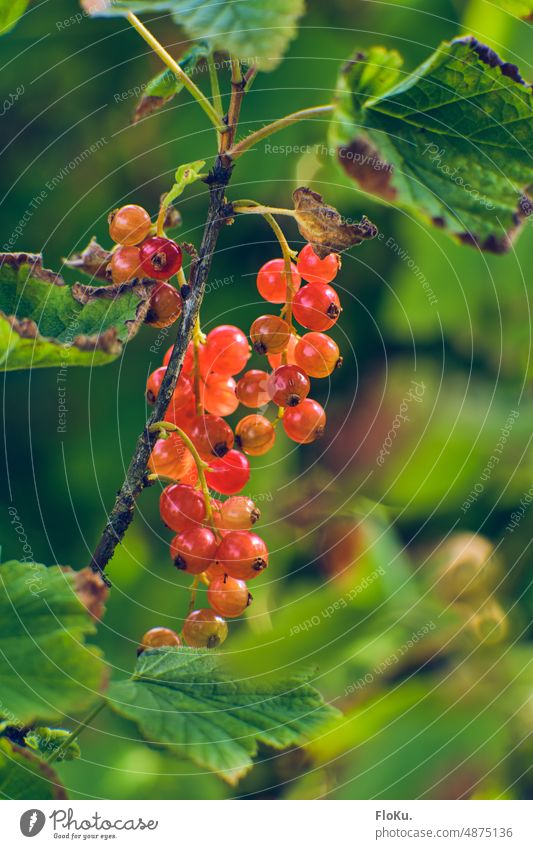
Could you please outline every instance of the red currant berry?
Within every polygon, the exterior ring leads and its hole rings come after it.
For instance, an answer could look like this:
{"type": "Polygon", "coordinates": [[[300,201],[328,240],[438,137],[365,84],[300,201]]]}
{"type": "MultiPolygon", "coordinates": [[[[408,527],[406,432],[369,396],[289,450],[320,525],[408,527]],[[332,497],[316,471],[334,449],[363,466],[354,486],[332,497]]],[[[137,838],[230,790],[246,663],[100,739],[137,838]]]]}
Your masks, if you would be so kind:
{"type": "Polygon", "coordinates": [[[329,376],[334,370],[342,365],[339,348],[335,341],[325,334],[316,332],[308,332],[298,342],[295,351],[295,358],[297,363],[310,377],[321,378],[329,376]]]}
{"type": "Polygon", "coordinates": [[[293,304],[293,315],[302,326],[314,331],[325,331],[332,327],[337,321],[341,311],[340,302],[336,291],[328,284],[311,283],[302,287],[296,295],[293,304]]]}
{"type": "Polygon", "coordinates": [[[164,376],[166,372],[166,367],[162,366],[151,373],[147,381],[146,388],[146,398],[149,404],[155,404],[164,376]]]}
{"type": "Polygon", "coordinates": [[[223,567],[226,573],[232,577],[242,580],[251,580],[268,566],[268,550],[263,540],[255,534],[247,531],[232,531],[226,535],[219,545],[216,556],[218,561],[223,567]]]}
{"type": "Polygon", "coordinates": [[[150,298],[148,312],[145,319],[146,323],[157,328],[164,328],[169,326],[175,322],[180,315],[182,310],[182,299],[180,293],[171,284],[163,283],[156,286],[153,291],[150,298]]]}
{"type": "Polygon", "coordinates": [[[210,582],[207,594],[208,601],[215,612],[222,616],[229,618],[239,617],[253,600],[245,582],[226,575],[214,579],[210,582]]]}
{"type": "Polygon", "coordinates": [[[271,422],[263,416],[255,414],[244,417],[238,424],[235,431],[236,443],[246,454],[253,456],[260,456],[266,453],[273,447],[275,440],[275,430],[271,422]]]}
{"type": "Polygon", "coordinates": [[[245,406],[251,408],[257,408],[268,404],[269,400],[267,389],[267,382],[268,376],[265,371],[253,369],[246,372],[238,381],[236,387],[236,396],[239,402],[245,406]]]}
{"type": "Polygon", "coordinates": [[[124,246],[119,248],[113,252],[110,263],[108,267],[114,284],[123,284],[141,276],[142,272],[140,261],[140,252],[138,247],[134,246],[124,246]]]}
{"type": "Polygon", "coordinates": [[[293,440],[299,443],[307,444],[312,442],[323,435],[326,423],[326,414],[320,404],[313,400],[307,398],[296,407],[286,409],[283,418],[283,424],[286,434],[293,440]]]}
{"type": "Polygon", "coordinates": [[[140,644],[137,650],[137,655],[140,655],[143,651],[163,647],[172,647],[181,646],[181,641],[178,635],[171,629],[163,627],[154,627],[145,633],[141,639],[140,644]]]}
{"type": "Polygon", "coordinates": [[[260,512],[253,500],[245,496],[232,496],[223,503],[220,508],[220,526],[227,530],[249,530],[260,519],[260,512]]]}
{"type": "Polygon", "coordinates": [[[166,420],[173,421],[172,416],[176,416],[180,412],[190,405],[194,403],[194,393],[192,380],[188,377],[182,371],[177,381],[176,386],[165,414],[166,420]]]}
{"type": "Polygon", "coordinates": [[[289,324],[278,316],[272,315],[265,315],[256,319],[253,323],[250,330],[250,336],[254,350],[259,354],[276,353],[280,353],[286,349],[289,343],[291,332],[289,324]]]}
{"type": "Polygon", "coordinates": [[[226,375],[217,374],[212,372],[205,378],[205,382],[201,386],[201,400],[204,407],[209,413],[220,416],[227,416],[232,414],[238,408],[239,402],[236,393],[236,383],[233,377],[226,375]]]}
{"type": "Polygon", "coordinates": [[[110,236],[113,241],[122,245],[129,246],[136,245],[143,241],[149,234],[151,227],[151,222],[149,214],[143,207],[133,204],[129,204],[113,211],[108,218],[110,236]]]}
{"type": "Polygon", "coordinates": [[[310,390],[310,382],[308,376],[300,367],[293,365],[283,365],[278,368],[268,377],[267,390],[272,401],[279,406],[284,407],[293,407],[299,404],[308,394],[310,390]]]}
{"type": "Polygon", "coordinates": [[[190,437],[202,458],[210,460],[213,457],[221,458],[228,453],[233,446],[234,442],[234,436],[231,428],[225,420],[219,416],[209,415],[200,415],[195,418],[189,433],[190,437]]]}
{"type": "Polygon", "coordinates": [[[320,259],[315,252],[311,244],[307,244],[299,253],[297,264],[298,271],[301,277],[309,283],[330,283],[336,276],[340,267],[340,259],[337,253],[329,253],[324,259],[320,259]]]}
{"type": "Polygon", "coordinates": [[[220,325],[209,332],[207,336],[205,354],[205,362],[207,369],[221,374],[234,375],[241,371],[245,366],[250,356],[249,344],[245,335],[239,328],[231,325],[220,325]]]}
{"type": "Polygon", "coordinates": [[[183,630],[183,637],[188,646],[196,648],[206,648],[210,649],[215,648],[224,642],[227,636],[228,630],[227,624],[224,619],[217,614],[213,610],[205,609],[200,609],[192,612],[188,615],[184,623],[183,630]]]}
{"type": "Polygon", "coordinates": [[[161,494],[159,503],[161,519],[167,527],[178,533],[192,527],[197,527],[204,521],[206,514],[206,508],[203,494],[191,486],[180,484],[173,484],[166,487],[161,494]]]}
{"type": "Polygon", "coordinates": [[[213,531],[209,528],[196,526],[183,531],[173,538],[170,545],[170,554],[176,568],[193,575],[199,574],[207,569],[215,558],[218,542],[213,531]]]}
{"type": "Polygon", "coordinates": [[[182,263],[182,252],[180,247],[172,240],[158,236],[152,236],[144,241],[140,247],[140,257],[144,274],[149,278],[163,281],[167,280],[180,270],[182,263]]]}
{"type": "Polygon", "coordinates": [[[268,354],[267,357],[269,363],[272,369],[276,369],[283,364],[286,359],[286,364],[293,365],[295,362],[294,354],[297,342],[297,336],[291,333],[287,349],[281,354],[268,354]]]}
{"type": "Polygon", "coordinates": [[[172,478],[178,481],[194,483],[197,478],[197,468],[193,457],[177,433],[173,433],[166,439],[160,439],[156,441],[153,447],[148,464],[150,471],[155,474],[172,478]]]}
{"type": "Polygon", "coordinates": [[[250,467],[248,459],[241,452],[234,450],[230,450],[224,457],[212,461],[210,465],[210,469],[206,470],[205,476],[209,487],[218,492],[223,494],[230,495],[240,492],[248,482],[250,475],[250,467]]]}
{"type": "MultiPolygon", "coordinates": [[[[283,259],[273,259],[264,264],[259,271],[257,277],[257,287],[259,292],[264,299],[271,303],[284,303],[288,300],[287,285],[285,270],[285,264],[283,259]]],[[[291,263],[291,271],[292,289],[294,293],[298,290],[301,284],[301,278],[295,265],[291,263]]]]}

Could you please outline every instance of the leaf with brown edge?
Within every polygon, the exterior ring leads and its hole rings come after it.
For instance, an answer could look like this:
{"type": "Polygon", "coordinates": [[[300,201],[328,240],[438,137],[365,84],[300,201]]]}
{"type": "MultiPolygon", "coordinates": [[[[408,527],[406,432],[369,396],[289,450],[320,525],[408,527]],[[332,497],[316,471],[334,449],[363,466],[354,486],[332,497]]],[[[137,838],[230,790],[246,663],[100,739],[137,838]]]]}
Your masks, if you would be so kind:
{"type": "Polygon", "coordinates": [[[112,257],[112,253],[100,246],[95,237],[92,237],[86,248],[64,260],[64,264],[68,267],[81,272],[91,277],[91,278],[109,282],[110,278],[107,271],[107,267],[112,257]]]}
{"type": "Polygon", "coordinates": [[[64,800],[68,798],[66,791],[57,774],[53,768],[27,748],[16,745],[3,737],[0,741],[0,794],[2,798],[16,800],[64,800]]]}
{"type": "Polygon", "coordinates": [[[78,571],[72,573],[70,569],[65,569],[73,578],[75,591],[84,606],[92,617],[97,620],[102,619],[105,612],[105,603],[109,595],[109,588],[100,575],[88,567],[86,567],[78,571]]]}
{"type": "Polygon", "coordinates": [[[321,195],[306,187],[299,187],[293,193],[295,216],[299,230],[304,239],[311,243],[316,254],[322,258],[333,252],[339,253],[364,241],[375,237],[378,232],[377,228],[365,215],[358,223],[347,222],[335,208],[325,203],[321,195]]]}

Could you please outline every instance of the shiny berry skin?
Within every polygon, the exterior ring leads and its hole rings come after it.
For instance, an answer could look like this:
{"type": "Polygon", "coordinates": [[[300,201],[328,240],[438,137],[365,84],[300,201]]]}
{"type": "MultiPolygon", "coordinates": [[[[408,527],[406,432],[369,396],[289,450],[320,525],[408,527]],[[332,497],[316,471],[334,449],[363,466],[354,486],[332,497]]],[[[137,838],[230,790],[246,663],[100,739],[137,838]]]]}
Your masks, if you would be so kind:
{"type": "Polygon", "coordinates": [[[198,416],[195,418],[189,431],[189,436],[203,459],[210,460],[214,457],[221,458],[228,453],[233,446],[234,442],[234,435],[232,429],[224,419],[218,416],[207,414],[198,416]]]}
{"type": "Polygon", "coordinates": [[[187,645],[194,648],[206,648],[210,649],[215,648],[224,642],[227,636],[228,630],[227,624],[224,619],[212,610],[208,609],[200,609],[191,612],[187,617],[184,623],[183,630],[183,637],[187,645]]]}
{"type": "Polygon", "coordinates": [[[143,651],[163,647],[177,647],[181,646],[181,641],[178,635],[171,629],[163,627],[154,627],[145,633],[141,639],[140,644],[137,650],[137,655],[140,655],[143,651]]]}
{"type": "Polygon", "coordinates": [[[210,469],[206,470],[205,475],[209,487],[220,493],[228,495],[232,495],[241,491],[248,482],[250,475],[250,465],[247,457],[239,451],[231,450],[223,457],[210,462],[210,469]]]}
{"type": "Polygon", "coordinates": [[[113,211],[108,218],[110,236],[113,241],[119,244],[127,246],[137,245],[147,237],[151,228],[151,222],[149,214],[143,207],[133,204],[128,204],[113,211]]]}
{"type": "Polygon", "coordinates": [[[199,574],[207,569],[214,560],[218,545],[217,539],[211,528],[196,526],[183,531],[173,538],[170,545],[170,554],[176,568],[193,575],[199,574]]]}
{"type": "Polygon", "coordinates": [[[241,404],[249,408],[257,408],[268,404],[270,399],[267,390],[267,383],[268,375],[265,371],[254,369],[244,373],[237,383],[236,388],[236,397],[241,404]]]}
{"type": "Polygon", "coordinates": [[[206,507],[203,494],[191,486],[182,484],[172,484],[164,489],[160,496],[159,504],[161,519],[167,527],[178,533],[192,527],[198,527],[204,520],[206,516],[206,507]]]}
{"type": "Polygon", "coordinates": [[[167,280],[180,270],[182,263],[182,252],[180,247],[172,240],[158,236],[152,236],[144,241],[140,247],[140,257],[144,274],[149,278],[163,281],[167,280]]]}
{"type": "Polygon", "coordinates": [[[162,366],[151,373],[147,381],[146,388],[146,398],[149,404],[155,404],[164,376],[166,372],[166,367],[162,366]]]}
{"type": "Polygon", "coordinates": [[[233,377],[226,375],[222,375],[211,372],[201,384],[201,401],[207,412],[219,416],[227,416],[235,412],[239,404],[236,394],[236,382],[233,377]]]}
{"type": "Polygon", "coordinates": [[[296,320],[305,328],[315,331],[325,331],[332,327],[337,321],[341,311],[340,302],[336,291],[328,284],[313,283],[303,286],[296,295],[293,304],[293,313],[296,320]]]}
{"type": "Polygon", "coordinates": [[[268,552],[265,542],[258,536],[248,531],[232,531],[223,538],[217,550],[217,560],[229,576],[242,580],[250,580],[258,576],[268,565],[268,552]]]}
{"type": "Polygon", "coordinates": [[[164,328],[169,326],[175,322],[180,315],[182,310],[182,299],[180,293],[171,284],[163,283],[156,286],[153,291],[150,298],[148,312],[145,319],[146,323],[157,328],[164,328]]]}
{"type": "MultiPolygon", "coordinates": [[[[174,421],[166,415],[184,408],[193,398],[193,394],[192,381],[187,377],[182,372],[179,377],[166,414],[165,415],[167,421],[174,421]]],[[[146,398],[149,404],[154,404],[157,398],[166,370],[166,366],[161,366],[149,375],[146,387],[146,398]]]]}
{"type": "Polygon", "coordinates": [[[295,407],[286,409],[283,416],[283,426],[286,433],[293,441],[304,444],[312,443],[323,435],[326,423],[326,414],[320,404],[313,400],[307,398],[295,407]]]}
{"type": "Polygon", "coordinates": [[[260,456],[268,452],[274,445],[276,433],[272,423],[265,417],[254,413],[243,418],[237,425],[235,432],[235,444],[247,454],[253,456],[260,456]]]}
{"type": "Polygon", "coordinates": [[[182,482],[193,483],[197,480],[197,468],[193,457],[177,433],[173,433],[166,439],[158,439],[154,445],[148,463],[149,470],[156,474],[166,476],[182,482]]]}
{"type": "Polygon", "coordinates": [[[206,368],[220,374],[235,375],[244,368],[250,356],[250,349],[246,335],[238,328],[232,325],[221,325],[208,332],[205,349],[205,362],[206,368]]]}
{"type": "Polygon", "coordinates": [[[342,364],[338,344],[326,334],[315,332],[309,332],[298,341],[295,351],[295,358],[297,365],[303,369],[310,377],[317,378],[327,377],[342,364]]]}
{"type": "Polygon", "coordinates": [[[112,280],[113,284],[123,284],[141,276],[142,272],[140,261],[140,252],[138,247],[132,246],[118,247],[113,253],[108,267],[112,280]]]}
{"type": "Polygon", "coordinates": [[[210,583],[207,593],[207,598],[210,605],[216,613],[224,617],[231,618],[240,616],[246,609],[252,601],[252,597],[244,581],[233,578],[227,574],[213,579],[210,583]]]}
{"type": "Polygon", "coordinates": [[[293,407],[301,403],[306,397],[310,390],[310,382],[306,373],[299,367],[295,365],[283,365],[278,368],[268,377],[267,390],[272,401],[279,406],[284,407],[293,407]]]}
{"type": "Polygon", "coordinates": [[[294,354],[297,342],[297,336],[291,333],[287,349],[282,354],[268,354],[267,357],[269,363],[272,369],[276,369],[283,364],[288,364],[293,365],[295,362],[294,354]]]}
{"type": "Polygon", "coordinates": [[[315,252],[311,244],[307,244],[300,252],[298,256],[297,265],[298,271],[302,279],[309,283],[330,283],[336,276],[340,267],[340,260],[338,254],[334,253],[328,254],[324,259],[320,259],[315,252]]]}
{"type": "Polygon", "coordinates": [[[280,353],[286,349],[289,343],[291,332],[290,326],[286,321],[279,317],[274,315],[263,315],[256,319],[253,323],[250,329],[250,336],[253,348],[258,354],[271,354],[280,353]]]}
{"type": "Polygon", "coordinates": [[[245,496],[232,496],[221,504],[219,514],[220,527],[229,530],[249,530],[260,519],[260,512],[253,500],[245,496]]]}
{"type": "MultiPolygon", "coordinates": [[[[259,271],[257,277],[257,287],[260,294],[265,300],[271,303],[285,303],[288,299],[284,259],[272,259],[264,264],[259,271]]],[[[301,278],[295,265],[291,263],[291,271],[292,289],[295,293],[299,288],[301,284],[301,278]]]]}

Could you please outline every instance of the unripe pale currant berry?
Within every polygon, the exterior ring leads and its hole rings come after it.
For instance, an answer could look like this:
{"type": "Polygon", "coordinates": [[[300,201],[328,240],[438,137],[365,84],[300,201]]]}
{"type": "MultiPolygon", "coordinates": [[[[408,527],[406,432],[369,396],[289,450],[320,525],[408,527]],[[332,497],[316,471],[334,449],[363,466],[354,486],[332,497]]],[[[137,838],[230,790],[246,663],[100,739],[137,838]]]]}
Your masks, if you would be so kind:
{"type": "Polygon", "coordinates": [[[244,368],[250,356],[250,348],[245,334],[238,328],[232,325],[221,325],[208,332],[205,349],[205,362],[207,369],[220,374],[235,375],[244,368]]]}
{"type": "Polygon", "coordinates": [[[204,521],[206,514],[206,507],[203,493],[189,485],[179,484],[173,484],[166,487],[161,494],[159,504],[161,517],[164,524],[172,530],[178,533],[191,527],[199,526],[204,521]]]}
{"type": "Polygon", "coordinates": [[[293,407],[301,403],[306,397],[310,390],[310,382],[308,376],[299,366],[293,365],[283,365],[278,368],[269,376],[267,384],[267,390],[272,401],[279,406],[284,407],[293,407]]]}
{"type": "Polygon", "coordinates": [[[141,276],[142,272],[140,261],[140,252],[138,247],[134,246],[124,246],[116,249],[113,253],[108,268],[113,284],[123,284],[141,276]]]}
{"type": "MultiPolygon", "coordinates": [[[[284,303],[288,300],[287,285],[284,258],[271,260],[264,264],[259,271],[257,277],[257,287],[259,292],[264,299],[271,303],[284,303]]],[[[295,293],[299,288],[301,284],[301,278],[295,265],[291,263],[291,273],[292,289],[295,293]]]]}
{"type": "Polygon", "coordinates": [[[257,408],[266,405],[270,400],[267,390],[267,383],[268,375],[265,371],[254,369],[246,372],[238,381],[236,387],[236,396],[239,402],[245,406],[251,408],[257,408]]]}
{"type": "Polygon", "coordinates": [[[235,450],[230,450],[226,455],[221,458],[210,461],[210,468],[206,470],[205,475],[208,486],[218,492],[227,495],[232,495],[241,491],[248,482],[250,475],[250,465],[246,456],[240,452],[235,450]]]}
{"type": "Polygon", "coordinates": [[[140,655],[143,651],[163,647],[177,647],[181,646],[181,641],[178,635],[171,629],[163,627],[154,627],[145,633],[141,639],[140,644],[137,650],[137,655],[140,655]]]}
{"type": "Polygon", "coordinates": [[[280,353],[286,349],[288,345],[291,333],[290,327],[288,323],[278,316],[272,315],[263,315],[256,319],[251,326],[250,331],[250,336],[255,352],[262,355],[280,353]]]}
{"type": "Polygon", "coordinates": [[[286,350],[280,354],[268,354],[267,357],[269,363],[272,369],[276,369],[283,364],[293,365],[296,364],[294,356],[297,341],[297,337],[295,334],[291,334],[288,345],[286,350]]]}
{"type": "Polygon", "coordinates": [[[221,458],[233,447],[234,441],[234,437],[233,432],[227,422],[221,417],[208,414],[196,416],[189,431],[189,436],[203,459],[210,460],[214,457],[221,458]]]}
{"type": "Polygon", "coordinates": [[[220,416],[227,416],[232,414],[238,407],[239,401],[236,395],[236,382],[232,376],[218,374],[211,372],[201,383],[200,393],[202,403],[208,413],[220,416]]]}
{"type": "Polygon", "coordinates": [[[152,236],[144,241],[140,247],[140,255],[143,272],[149,278],[163,281],[167,280],[180,270],[182,263],[182,252],[180,247],[173,241],[164,237],[156,236],[152,236]]]}
{"type": "Polygon", "coordinates": [[[226,573],[232,577],[242,580],[250,580],[256,577],[268,566],[268,549],[263,540],[255,534],[247,531],[232,531],[225,536],[220,543],[215,557],[226,573]]]}
{"type": "Polygon", "coordinates": [[[148,463],[149,470],[155,474],[171,478],[185,483],[194,484],[198,476],[196,464],[192,455],[177,433],[172,433],[165,439],[158,439],[154,445],[148,463]]]}
{"type": "Polygon", "coordinates": [[[296,320],[305,328],[316,331],[325,331],[332,327],[337,321],[341,311],[340,302],[336,291],[328,284],[313,283],[306,285],[299,290],[294,299],[293,306],[293,313],[296,320]]]}
{"type": "Polygon", "coordinates": [[[161,283],[154,288],[150,298],[148,312],[145,319],[146,323],[157,328],[164,328],[169,326],[175,322],[180,315],[182,310],[182,299],[179,291],[169,284],[165,283],[161,283]]]}
{"type": "Polygon", "coordinates": [[[232,496],[220,505],[220,527],[229,530],[249,530],[260,519],[260,512],[253,500],[245,496],[232,496]]]}
{"type": "Polygon", "coordinates": [[[235,439],[237,446],[241,448],[246,454],[253,456],[260,456],[266,453],[273,447],[275,440],[275,430],[272,424],[266,417],[256,414],[252,414],[243,418],[237,425],[235,433],[235,439]]]}
{"type": "Polygon", "coordinates": [[[183,637],[188,646],[196,648],[206,648],[211,649],[217,647],[225,641],[228,631],[227,624],[224,619],[212,610],[206,609],[200,609],[191,612],[187,617],[184,623],[183,630],[183,637]]]}
{"type": "Polygon", "coordinates": [[[133,204],[129,204],[111,212],[108,218],[110,236],[113,241],[122,245],[128,246],[137,245],[147,237],[151,228],[151,222],[149,214],[143,207],[133,204]]]}
{"type": "Polygon", "coordinates": [[[309,332],[298,341],[295,351],[295,361],[310,377],[321,378],[329,376],[334,370],[342,365],[342,360],[337,343],[325,334],[317,332],[309,332]]]}
{"type": "Polygon", "coordinates": [[[340,259],[337,253],[329,253],[324,259],[320,259],[314,250],[311,244],[307,244],[299,253],[297,263],[298,272],[305,281],[309,283],[330,283],[336,276],[340,267],[340,259]]]}
{"type": "Polygon", "coordinates": [[[215,612],[223,617],[232,618],[240,616],[246,609],[252,601],[252,597],[244,581],[233,578],[229,575],[225,575],[220,577],[215,578],[210,582],[207,593],[208,602],[215,612]]]}
{"type": "Polygon", "coordinates": [[[193,575],[199,574],[207,569],[215,558],[218,542],[213,531],[209,528],[197,526],[182,531],[172,539],[170,546],[170,554],[176,568],[193,575]]]}
{"type": "Polygon", "coordinates": [[[326,414],[319,403],[306,397],[298,406],[285,409],[283,417],[283,426],[286,433],[291,439],[299,443],[306,444],[311,443],[323,435],[326,423],[326,414]]]}

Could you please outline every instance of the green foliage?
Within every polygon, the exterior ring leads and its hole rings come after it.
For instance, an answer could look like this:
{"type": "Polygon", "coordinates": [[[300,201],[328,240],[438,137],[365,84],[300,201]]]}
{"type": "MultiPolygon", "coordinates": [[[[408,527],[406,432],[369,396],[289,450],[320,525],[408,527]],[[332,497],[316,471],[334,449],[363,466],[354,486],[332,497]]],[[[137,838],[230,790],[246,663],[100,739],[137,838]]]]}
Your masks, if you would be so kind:
{"type": "Polygon", "coordinates": [[[218,658],[212,652],[185,648],[147,651],[140,655],[132,680],[111,684],[107,698],[112,709],[136,723],[147,740],[170,748],[174,753],[216,773],[233,786],[250,768],[260,742],[279,749],[308,741],[326,721],[335,718],[337,711],[325,704],[317,691],[306,682],[306,676],[301,675],[263,684],[252,680],[234,680],[221,669],[218,658]]]}
{"type": "Polygon", "coordinates": [[[6,799],[29,800],[55,800],[67,798],[64,788],[54,770],[28,750],[13,744],[6,739],[0,739],[0,796],[6,799]]]}
{"type": "Polygon", "coordinates": [[[531,88],[524,83],[515,67],[499,59],[494,52],[471,37],[443,43],[421,66],[390,89],[384,90],[398,74],[399,58],[395,52],[373,49],[367,55],[359,54],[342,69],[338,84],[337,105],[331,124],[331,139],[338,149],[339,162],[349,176],[365,190],[425,218],[466,243],[497,252],[507,251],[523,220],[529,213],[529,203],[524,200],[526,189],[533,181],[533,117],[531,88]]]}
{"type": "MultiPolygon", "coordinates": [[[[135,119],[137,120],[150,114],[167,103],[183,89],[183,82],[168,68],[158,74],[147,83],[135,112],[135,119]]],[[[201,41],[192,45],[179,62],[179,64],[183,71],[189,75],[194,71],[200,60],[209,54],[209,44],[205,41],[201,41]]]]}
{"type": "MultiPolygon", "coordinates": [[[[24,741],[27,746],[44,756],[48,756],[60,747],[70,735],[70,732],[64,729],[51,728],[38,726],[31,729],[24,737],[24,741]]],[[[77,741],[70,741],[62,753],[60,759],[69,761],[80,757],[81,752],[77,741]]]]}
{"type": "Polygon", "coordinates": [[[9,32],[15,25],[19,19],[25,12],[29,2],[29,0],[0,0],[0,35],[9,32]]]}
{"type": "Polygon", "coordinates": [[[6,717],[11,724],[29,725],[37,719],[56,720],[67,713],[83,710],[93,701],[104,682],[105,666],[97,649],[86,645],[85,637],[95,632],[94,623],[75,592],[74,583],[75,573],[57,566],[47,568],[39,564],[10,561],[0,566],[0,716],[6,717]]]}
{"type": "Polygon", "coordinates": [[[205,164],[205,160],[199,160],[182,165],[177,169],[175,176],[175,181],[165,198],[163,203],[167,206],[179,197],[183,192],[187,186],[199,180],[204,176],[201,172],[205,164]]]}
{"type": "Polygon", "coordinates": [[[523,18],[527,19],[533,17],[533,0],[500,0],[500,5],[503,9],[523,18]]]}

